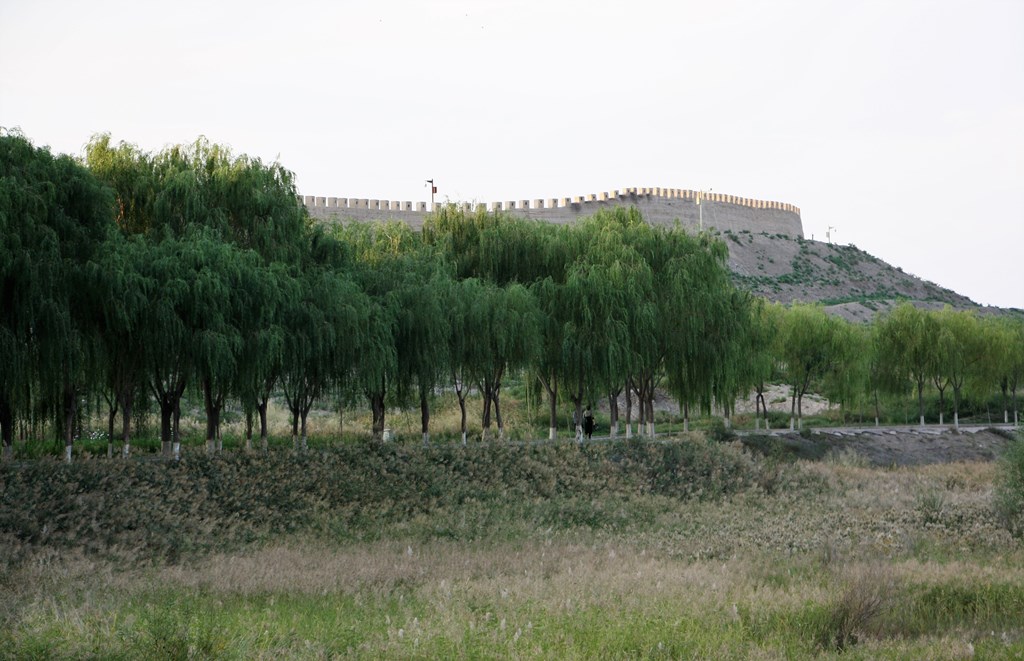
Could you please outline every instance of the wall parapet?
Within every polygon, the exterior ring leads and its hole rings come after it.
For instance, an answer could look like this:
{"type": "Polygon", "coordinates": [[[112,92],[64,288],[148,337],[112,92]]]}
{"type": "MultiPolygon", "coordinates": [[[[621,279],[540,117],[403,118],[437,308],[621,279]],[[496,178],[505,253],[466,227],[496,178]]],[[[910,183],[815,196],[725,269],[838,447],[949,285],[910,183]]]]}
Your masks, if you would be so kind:
{"type": "Polygon", "coordinates": [[[306,196],[300,198],[312,216],[326,220],[370,220],[384,218],[400,220],[416,227],[421,225],[429,212],[452,204],[468,212],[480,211],[499,212],[557,223],[564,223],[597,213],[600,209],[618,206],[636,206],[649,223],[666,225],[678,221],[693,227],[705,226],[723,231],[746,231],[779,233],[797,238],[803,236],[800,207],[779,201],[761,200],[728,194],[673,188],[630,187],[621,189],[558,198],[509,200],[486,203],[472,202],[447,202],[433,204],[420,202],[338,197],[306,196]]]}
{"type": "MultiPolygon", "coordinates": [[[[707,203],[729,204],[756,209],[773,209],[801,215],[799,207],[785,202],[753,199],[736,195],[671,188],[633,188],[559,198],[510,201],[497,201],[489,203],[455,203],[461,207],[470,209],[483,207],[490,211],[532,210],[566,208],[593,203],[628,202],[641,198],[675,199],[696,202],[698,196],[707,203]]],[[[331,210],[352,209],[423,213],[433,210],[428,202],[396,201],[361,198],[328,197],[307,195],[301,198],[307,208],[321,208],[331,210]]],[[[434,208],[446,207],[450,202],[434,203],[434,208]]]]}

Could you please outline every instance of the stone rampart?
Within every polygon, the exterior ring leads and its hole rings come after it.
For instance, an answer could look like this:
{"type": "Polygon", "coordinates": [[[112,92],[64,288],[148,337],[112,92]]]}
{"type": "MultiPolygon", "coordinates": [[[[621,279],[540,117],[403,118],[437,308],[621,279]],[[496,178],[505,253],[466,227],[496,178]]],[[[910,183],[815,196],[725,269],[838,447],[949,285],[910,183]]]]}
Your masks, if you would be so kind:
{"type": "MultiPolygon", "coordinates": [[[[686,228],[696,230],[702,221],[704,227],[723,231],[779,234],[792,238],[804,238],[799,208],[788,203],[750,199],[734,195],[665,188],[628,188],[620,190],[563,198],[493,202],[489,204],[455,203],[470,212],[480,208],[562,224],[593,215],[600,209],[618,206],[636,206],[646,220],[653,225],[672,225],[677,219],[686,228]]],[[[304,196],[303,201],[312,218],[327,221],[399,220],[419,229],[430,210],[429,203],[352,198],[304,196]]],[[[438,208],[450,203],[437,203],[438,208]]]]}

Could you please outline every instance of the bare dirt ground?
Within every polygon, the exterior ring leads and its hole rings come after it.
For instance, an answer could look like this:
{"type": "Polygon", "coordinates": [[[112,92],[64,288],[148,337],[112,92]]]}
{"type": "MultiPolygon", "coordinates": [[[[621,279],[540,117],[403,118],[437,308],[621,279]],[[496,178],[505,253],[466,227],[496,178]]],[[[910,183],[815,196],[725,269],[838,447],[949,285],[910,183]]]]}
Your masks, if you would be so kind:
{"type": "Polygon", "coordinates": [[[847,461],[861,461],[874,466],[912,466],[943,463],[994,461],[999,458],[1010,442],[1008,434],[1001,429],[962,426],[959,431],[937,426],[933,428],[884,428],[877,430],[860,429],[832,430],[815,430],[808,434],[785,432],[775,432],[786,448],[799,456],[816,457],[833,457],[847,461]]]}

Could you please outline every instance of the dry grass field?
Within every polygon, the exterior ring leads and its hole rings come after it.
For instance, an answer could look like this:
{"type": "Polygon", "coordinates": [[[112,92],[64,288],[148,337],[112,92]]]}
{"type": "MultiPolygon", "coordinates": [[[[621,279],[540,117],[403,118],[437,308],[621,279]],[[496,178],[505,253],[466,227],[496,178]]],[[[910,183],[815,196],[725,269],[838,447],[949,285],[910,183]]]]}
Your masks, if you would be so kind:
{"type": "MultiPolygon", "coordinates": [[[[829,461],[789,463],[750,458],[734,443],[720,456],[748,462],[738,486],[711,497],[629,486],[583,486],[581,496],[561,491],[526,496],[507,486],[507,496],[414,508],[362,524],[350,517],[342,523],[325,510],[314,525],[172,560],[43,546],[0,572],[0,655],[8,658],[241,659],[300,658],[545,658],[549,659],[634,658],[1020,658],[1024,653],[1024,545],[1007,531],[992,508],[996,463],[957,463],[898,468],[869,467],[852,455],[834,455],[829,461]]],[[[571,456],[559,470],[575,471],[571,456]]]]}

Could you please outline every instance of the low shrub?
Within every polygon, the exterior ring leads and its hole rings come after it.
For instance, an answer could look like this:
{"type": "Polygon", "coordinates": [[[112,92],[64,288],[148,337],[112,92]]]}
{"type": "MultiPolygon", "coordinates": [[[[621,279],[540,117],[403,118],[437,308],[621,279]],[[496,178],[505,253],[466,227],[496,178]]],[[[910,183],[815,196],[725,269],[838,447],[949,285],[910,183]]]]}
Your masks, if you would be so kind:
{"type": "Polygon", "coordinates": [[[1019,435],[1008,446],[1000,462],[1000,470],[994,497],[994,503],[997,514],[1006,529],[1016,536],[1024,536],[1024,440],[1019,435]]]}
{"type": "MultiPolygon", "coordinates": [[[[10,539],[14,548],[27,550],[44,546],[79,547],[87,553],[129,553],[175,561],[184,557],[300,531],[332,529],[360,539],[387,524],[455,512],[473,502],[502,510],[502,516],[537,518],[546,525],[597,527],[615,525],[626,519],[599,503],[628,502],[643,494],[679,499],[712,499],[756,487],[765,465],[743,452],[740,445],[688,440],[664,443],[637,440],[604,445],[551,444],[417,447],[374,443],[307,451],[232,452],[212,455],[190,450],[177,462],[151,457],[129,460],[88,460],[69,464],[47,459],[0,466],[0,539],[10,539]],[[536,504],[552,501],[539,510],[536,504]]],[[[778,482],[777,467],[771,467],[770,482],[778,482]]],[[[455,530],[444,534],[470,535],[469,530],[455,530]]]]}

